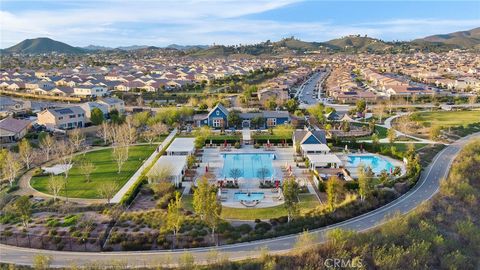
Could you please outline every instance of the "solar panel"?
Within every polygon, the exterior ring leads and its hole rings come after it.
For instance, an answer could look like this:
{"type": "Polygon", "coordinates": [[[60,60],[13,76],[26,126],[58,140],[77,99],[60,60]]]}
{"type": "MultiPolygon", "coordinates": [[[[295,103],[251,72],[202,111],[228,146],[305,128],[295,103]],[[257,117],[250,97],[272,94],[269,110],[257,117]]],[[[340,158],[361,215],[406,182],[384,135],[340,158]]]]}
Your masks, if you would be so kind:
{"type": "Polygon", "coordinates": [[[69,108],[64,108],[62,109],[55,110],[59,113],[62,114],[71,114],[74,112],[69,108]]]}

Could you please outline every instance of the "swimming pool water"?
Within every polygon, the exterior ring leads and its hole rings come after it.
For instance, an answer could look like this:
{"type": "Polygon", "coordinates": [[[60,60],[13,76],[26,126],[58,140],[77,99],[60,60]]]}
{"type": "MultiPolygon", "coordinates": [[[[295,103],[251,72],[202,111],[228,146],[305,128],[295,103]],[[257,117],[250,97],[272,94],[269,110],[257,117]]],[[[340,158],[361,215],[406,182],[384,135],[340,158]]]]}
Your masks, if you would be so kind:
{"type": "Polygon", "coordinates": [[[264,197],[264,193],[262,192],[254,192],[250,193],[238,192],[234,194],[234,199],[237,201],[247,201],[262,200],[264,197]]]}
{"type": "Polygon", "coordinates": [[[233,168],[240,169],[242,178],[251,179],[256,179],[260,178],[258,172],[260,168],[266,168],[267,171],[265,179],[271,178],[274,173],[272,162],[274,158],[274,154],[259,154],[223,154],[224,159],[224,163],[221,176],[225,178],[231,178],[230,173],[233,168]]]}
{"type": "Polygon", "coordinates": [[[371,167],[373,171],[375,174],[379,174],[384,169],[388,172],[393,171],[393,170],[395,166],[393,165],[387,160],[381,157],[374,155],[348,155],[348,160],[346,166],[349,167],[357,167],[361,165],[359,164],[362,164],[367,167],[371,167]]]}

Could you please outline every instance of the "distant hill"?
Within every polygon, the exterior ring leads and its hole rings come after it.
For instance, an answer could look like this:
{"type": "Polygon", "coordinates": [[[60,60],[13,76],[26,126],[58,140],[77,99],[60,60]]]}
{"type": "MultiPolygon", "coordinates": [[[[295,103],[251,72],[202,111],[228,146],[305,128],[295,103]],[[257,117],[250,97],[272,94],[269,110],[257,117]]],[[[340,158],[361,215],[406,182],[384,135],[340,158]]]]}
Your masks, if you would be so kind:
{"type": "Polygon", "coordinates": [[[210,47],[211,46],[205,45],[185,45],[171,44],[166,47],[167,48],[171,49],[184,50],[197,50],[206,49],[210,47]]]}
{"type": "Polygon", "coordinates": [[[50,53],[54,52],[59,53],[76,54],[85,52],[85,50],[81,48],[71,46],[65,43],[53,40],[49,38],[38,38],[34,39],[27,39],[11,47],[2,50],[2,53],[13,53],[36,54],[50,53]]]}
{"type": "Polygon", "coordinates": [[[146,45],[132,45],[130,46],[125,46],[117,47],[116,49],[124,50],[127,51],[143,49],[150,47],[146,45]]]}
{"type": "Polygon", "coordinates": [[[344,37],[340,38],[331,40],[326,42],[331,48],[338,50],[343,50],[368,51],[372,51],[376,52],[380,51],[384,51],[392,47],[392,44],[387,43],[378,39],[372,38],[366,36],[354,35],[344,37]]]}
{"type": "Polygon", "coordinates": [[[109,47],[93,45],[89,45],[85,47],[83,47],[83,49],[91,51],[100,51],[113,50],[113,48],[109,47]]]}
{"type": "Polygon", "coordinates": [[[480,43],[480,27],[466,31],[462,31],[446,34],[442,34],[429,36],[421,39],[417,39],[412,42],[419,42],[419,43],[423,42],[438,43],[442,44],[451,45],[458,48],[468,48],[479,47],[480,43]]]}

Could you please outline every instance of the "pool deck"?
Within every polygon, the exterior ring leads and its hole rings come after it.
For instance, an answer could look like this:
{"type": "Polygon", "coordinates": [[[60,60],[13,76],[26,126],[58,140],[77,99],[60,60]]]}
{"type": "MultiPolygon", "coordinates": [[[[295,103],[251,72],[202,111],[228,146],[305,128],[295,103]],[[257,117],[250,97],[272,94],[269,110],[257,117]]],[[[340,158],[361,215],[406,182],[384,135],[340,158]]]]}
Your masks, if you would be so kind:
{"type": "MultiPolygon", "coordinates": [[[[298,179],[306,179],[304,169],[296,167],[296,164],[293,159],[294,149],[291,147],[274,147],[272,151],[267,151],[262,148],[256,149],[251,145],[244,145],[239,149],[232,148],[230,151],[223,151],[218,148],[204,148],[204,149],[200,165],[197,169],[197,175],[204,175],[208,165],[208,171],[217,177],[215,178],[223,181],[222,172],[224,162],[222,154],[250,154],[254,153],[265,154],[274,154],[275,158],[272,162],[272,166],[274,170],[274,179],[284,179],[284,173],[282,169],[288,166],[292,167],[292,172],[296,177],[298,179]]],[[[259,204],[254,207],[247,207],[250,208],[257,208],[270,207],[282,204],[284,202],[278,200],[278,193],[272,193],[270,189],[259,189],[259,179],[246,179],[240,178],[239,181],[240,189],[225,189],[229,192],[224,197],[222,204],[229,207],[242,208],[248,208],[239,202],[234,200],[234,193],[242,191],[255,192],[265,192],[265,197],[259,204]]],[[[311,185],[310,181],[305,181],[308,189],[312,194],[316,194],[314,189],[311,185]]],[[[216,184],[215,181],[211,181],[211,184],[216,184]]]]}

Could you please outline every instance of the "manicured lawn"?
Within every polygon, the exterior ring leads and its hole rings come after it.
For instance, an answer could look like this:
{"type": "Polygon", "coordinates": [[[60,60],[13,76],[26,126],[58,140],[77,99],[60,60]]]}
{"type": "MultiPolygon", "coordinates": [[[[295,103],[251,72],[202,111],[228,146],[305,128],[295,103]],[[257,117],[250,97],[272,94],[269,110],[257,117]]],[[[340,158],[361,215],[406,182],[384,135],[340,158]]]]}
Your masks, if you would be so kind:
{"type": "Polygon", "coordinates": [[[446,127],[450,127],[475,123],[480,122],[480,110],[476,111],[451,111],[429,112],[424,112],[418,113],[419,118],[419,122],[429,122],[432,126],[434,125],[446,127]]]}
{"type": "MultiPolygon", "coordinates": [[[[117,183],[119,189],[122,187],[141,165],[144,160],[148,158],[155,149],[156,145],[143,145],[139,146],[131,146],[129,152],[129,157],[127,162],[123,165],[121,173],[117,173],[117,165],[112,156],[112,149],[107,149],[90,152],[84,155],[90,161],[95,164],[96,168],[91,175],[91,180],[88,184],[80,171],[78,164],[79,156],[74,157],[74,164],[69,173],[67,189],[69,197],[80,198],[100,198],[98,192],[98,188],[102,185],[109,182],[113,182],[117,183]]],[[[31,183],[32,187],[44,193],[51,193],[48,189],[48,182],[49,176],[32,177],[31,183]]],[[[65,196],[65,191],[62,189],[61,195],[65,196]]]]}
{"type": "MultiPolygon", "coordinates": [[[[276,218],[288,215],[283,205],[271,207],[265,208],[238,208],[222,207],[222,218],[227,219],[250,220],[261,219],[265,219],[276,218]]],[[[299,196],[300,200],[299,205],[300,213],[302,214],[319,206],[320,204],[315,195],[311,194],[301,194],[299,196]]],[[[185,195],[182,197],[183,205],[184,209],[188,210],[193,211],[192,200],[192,195],[185,195]]]]}

